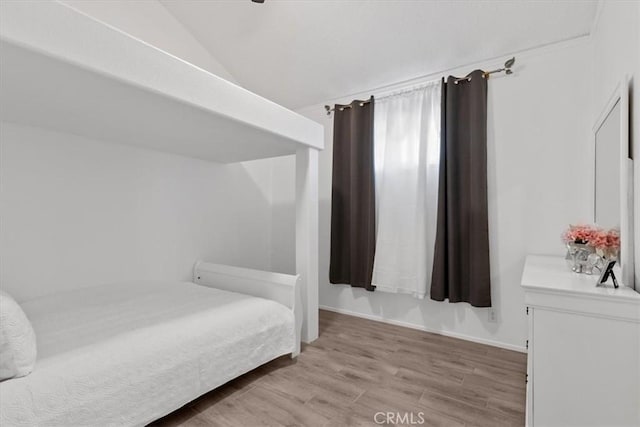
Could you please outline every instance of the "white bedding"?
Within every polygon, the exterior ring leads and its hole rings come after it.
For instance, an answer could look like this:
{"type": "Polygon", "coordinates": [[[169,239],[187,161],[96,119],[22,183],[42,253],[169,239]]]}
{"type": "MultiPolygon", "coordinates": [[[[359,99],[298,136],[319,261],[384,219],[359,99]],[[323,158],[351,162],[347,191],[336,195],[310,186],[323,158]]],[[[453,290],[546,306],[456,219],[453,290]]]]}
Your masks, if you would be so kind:
{"type": "Polygon", "coordinates": [[[7,427],[16,425],[73,426],[143,425],[176,409],[193,399],[270,360],[292,351],[294,340],[294,320],[292,312],[284,306],[273,301],[205,287],[190,283],[164,282],[137,282],[88,288],[36,299],[21,304],[32,323],[37,337],[38,357],[34,371],[29,376],[0,382],[0,426],[7,427]]]}

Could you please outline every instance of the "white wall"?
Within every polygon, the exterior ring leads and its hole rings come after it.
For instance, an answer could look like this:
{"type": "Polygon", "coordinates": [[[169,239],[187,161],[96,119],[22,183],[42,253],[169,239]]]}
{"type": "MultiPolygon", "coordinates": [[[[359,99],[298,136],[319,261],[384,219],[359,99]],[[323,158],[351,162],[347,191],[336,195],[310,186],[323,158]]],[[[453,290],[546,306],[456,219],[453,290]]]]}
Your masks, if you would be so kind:
{"type": "Polygon", "coordinates": [[[635,154],[634,171],[635,180],[634,187],[635,239],[636,289],[640,289],[640,145],[640,2],[608,1],[602,1],[600,13],[592,34],[593,79],[594,97],[591,125],[593,125],[612,94],[617,85],[626,74],[631,80],[630,104],[632,117],[630,121],[631,126],[630,133],[632,140],[632,149],[635,154]]]}
{"type": "Polygon", "coordinates": [[[155,0],[63,0],[62,2],[82,12],[163,50],[215,74],[229,81],[237,83],[235,79],[216,58],[211,55],[178,20],[173,17],[164,6],[155,0]]]}
{"type": "MultiPolygon", "coordinates": [[[[579,173],[587,167],[587,149],[591,100],[590,45],[587,37],[578,40],[518,54],[513,76],[492,77],[489,83],[488,151],[490,228],[493,303],[498,315],[498,323],[489,323],[487,309],[474,309],[467,304],[453,304],[415,299],[407,296],[365,291],[341,285],[330,285],[328,279],[329,261],[332,119],[325,114],[323,105],[313,105],[298,112],[325,125],[326,147],[320,158],[320,306],[375,318],[380,318],[410,326],[518,348],[524,346],[527,331],[523,294],[520,288],[520,278],[526,253],[564,254],[559,236],[568,223],[590,220],[588,187],[580,185],[579,173]]],[[[294,158],[274,159],[273,190],[274,215],[272,221],[275,247],[271,257],[272,266],[276,271],[292,272],[292,226],[281,218],[292,216],[293,184],[286,179],[293,167],[294,158]]],[[[331,102],[348,102],[352,99],[369,97],[370,92],[331,102]]],[[[482,68],[495,68],[497,60],[475,66],[482,68]]],[[[452,71],[454,75],[464,75],[474,66],[452,71]]]]}
{"type": "Polygon", "coordinates": [[[270,205],[262,188],[254,179],[263,179],[262,171],[248,173],[243,164],[224,165],[148,150],[88,140],[84,138],[0,122],[0,282],[2,286],[20,300],[63,290],[125,280],[148,279],[189,280],[194,260],[203,259],[243,266],[268,269],[270,205]]]}

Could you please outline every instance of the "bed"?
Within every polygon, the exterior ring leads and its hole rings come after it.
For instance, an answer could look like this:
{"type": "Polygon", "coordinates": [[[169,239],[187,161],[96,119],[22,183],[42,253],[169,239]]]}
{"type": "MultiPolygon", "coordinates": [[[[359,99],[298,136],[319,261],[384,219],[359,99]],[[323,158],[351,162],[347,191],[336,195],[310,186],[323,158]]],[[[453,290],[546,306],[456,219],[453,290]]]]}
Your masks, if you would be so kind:
{"type": "Polygon", "coordinates": [[[0,382],[0,426],[24,425],[75,426],[144,425],[173,411],[201,395],[275,358],[290,353],[294,356],[299,353],[301,317],[298,285],[299,277],[199,262],[194,269],[194,282],[157,281],[120,283],[86,288],[33,299],[21,304],[36,333],[38,354],[35,370],[27,376],[0,382]]]}
{"type": "MultiPolygon", "coordinates": [[[[305,342],[313,342],[318,335],[318,154],[324,147],[324,129],[322,125],[157,48],[59,1],[35,2],[2,2],[0,25],[0,121],[66,133],[117,145],[126,145],[226,164],[283,156],[295,156],[296,213],[295,272],[299,275],[304,317],[302,336],[305,342]]],[[[15,277],[7,278],[3,269],[3,285],[10,291],[15,277]]],[[[197,252],[196,257],[207,257],[213,254],[197,252]]],[[[21,299],[18,288],[14,296],[21,299]]]]}
{"type": "MultiPolygon", "coordinates": [[[[19,299],[35,329],[39,354],[34,371],[25,377],[0,381],[0,425],[80,426],[143,425],[170,412],[206,392],[282,354],[298,355],[301,340],[312,343],[318,336],[318,153],[324,146],[323,126],[182,60],[60,2],[3,2],[0,17],[0,120],[118,144],[122,144],[226,164],[289,155],[295,156],[296,213],[295,218],[295,276],[198,262],[191,283],[161,282],[133,282],[88,288],[26,301],[19,299]]],[[[3,287],[21,291],[14,278],[3,278],[3,287]]]]}

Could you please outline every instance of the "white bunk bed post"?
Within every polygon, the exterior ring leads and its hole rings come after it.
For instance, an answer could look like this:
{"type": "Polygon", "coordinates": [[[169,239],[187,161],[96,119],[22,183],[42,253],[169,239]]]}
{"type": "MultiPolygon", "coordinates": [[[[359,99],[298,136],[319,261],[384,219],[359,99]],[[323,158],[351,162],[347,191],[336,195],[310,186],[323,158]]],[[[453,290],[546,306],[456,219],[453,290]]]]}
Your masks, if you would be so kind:
{"type": "Polygon", "coordinates": [[[319,302],[318,279],[318,235],[319,231],[318,220],[318,149],[304,147],[296,150],[296,273],[302,278],[302,295],[304,311],[304,318],[302,330],[302,340],[308,344],[318,338],[318,306],[319,302]]]}

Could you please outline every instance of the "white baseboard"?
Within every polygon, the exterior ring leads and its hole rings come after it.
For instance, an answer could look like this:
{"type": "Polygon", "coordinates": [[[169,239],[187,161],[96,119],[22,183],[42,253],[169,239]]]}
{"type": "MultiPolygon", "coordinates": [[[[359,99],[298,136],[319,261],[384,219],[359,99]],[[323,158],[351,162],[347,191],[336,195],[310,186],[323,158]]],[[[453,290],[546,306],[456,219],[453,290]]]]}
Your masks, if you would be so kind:
{"type": "Polygon", "coordinates": [[[384,318],[380,316],[371,314],[365,314],[348,310],[321,305],[319,305],[320,309],[370,320],[408,328],[441,335],[464,340],[492,346],[514,351],[525,353],[527,352],[526,347],[501,342],[448,331],[437,330],[420,325],[402,321],[384,318]]]}

